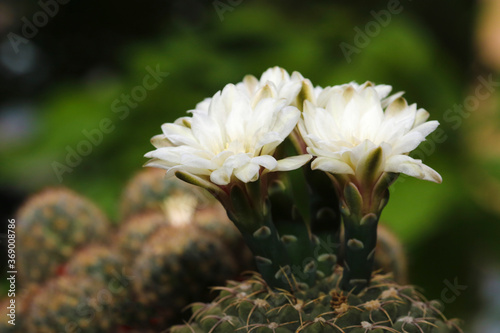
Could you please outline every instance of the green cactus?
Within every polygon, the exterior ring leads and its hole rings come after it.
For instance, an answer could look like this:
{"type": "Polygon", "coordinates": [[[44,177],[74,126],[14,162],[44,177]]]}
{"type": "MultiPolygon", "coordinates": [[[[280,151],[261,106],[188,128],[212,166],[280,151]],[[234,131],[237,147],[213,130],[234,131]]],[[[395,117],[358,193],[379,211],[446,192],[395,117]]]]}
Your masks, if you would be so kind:
{"type": "Polygon", "coordinates": [[[97,244],[93,245],[90,245],[82,249],[75,254],[68,263],[65,269],[66,274],[74,276],[84,276],[102,280],[105,282],[111,281],[122,274],[121,273],[124,267],[124,260],[119,253],[104,245],[97,244]]]}
{"type": "Polygon", "coordinates": [[[128,219],[125,223],[121,225],[114,244],[118,251],[125,259],[125,265],[128,267],[132,266],[136,256],[138,255],[148,238],[155,233],[158,228],[169,225],[163,212],[151,211],[141,214],[135,215],[128,219]]]}
{"type": "Polygon", "coordinates": [[[312,333],[323,332],[364,333],[369,332],[380,333],[384,332],[405,333],[413,332],[428,333],[457,333],[462,332],[456,320],[447,320],[441,312],[441,304],[436,301],[427,302],[413,287],[396,284],[388,275],[373,275],[370,287],[363,289],[357,295],[341,290],[342,268],[338,267],[333,274],[320,280],[312,287],[290,280],[290,291],[271,289],[265,281],[257,274],[242,282],[229,282],[226,287],[215,288],[220,292],[212,303],[198,303],[191,306],[193,315],[187,324],[170,328],[170,333],[216,333],[240,331],[245,332],[263,332],[290,333],[295,332],[312,333]]]}
{"type": "Polygon", "coordinates": [[[199,300],[208,300],[208,287],[224,283],[225,280],[234,276],[236,272],[236,262],[226,246],[216,237],[192,225],[187,225],[182,227],[163,227],[155,232],[154,236],[148,240],[141,253],[137,258],[132,273],[134,277],[132,281],[136,297],[139,303],[150,309],[150,313],[144,318],[149,320],[145,323],[137,319],[135,324],[143,327],[149,325],[158,325],[158,327],[179,319],[179,315],[182,309],[191,302],[199,300]]]}
{"type": "Polygon", "coordinates": [[[128,183],[122,195],[121,205],[120,209],[122,218],[126,219],[134,215],[148,211],[160,211],[164,210],[165,199],[175,193],[186,193],[196,198],[198,204],[211,201],[205,193],[200,189],[188,184],[181,182],[176,179],[165,179],[165,173],[158,169],[148,168],[137,173],[128,183]]]}
{"type": "Polygon", "coordinates": [[[102,280],[78,276],[62,276],[48,282],[33,299],[27,316],[23,319],[27,328],[27,332],[47,333],[60,332],[105,333],[112,331],[118,323],[118,311],[122,296],[112,292],[102,280]]]}
{"type": "Polygon", "coordinates": [[[29,199],[20,209],[17,214],[18,228],[17,232],[20,251],[18,261],[21,282],[25,285],[32,283],[39,283],[54,275],[77,249],[91,241],[103,241],[109,230],[109,223],[106,217],[93,203],[70,190],[65,188],[46,189],[29,199]]]}
{"type": "Polygon", "coordinates": [[[243,241],[240,232],[228,218],[226,212],[220,204],[216,202],[196,210],[193,217],[193,224],[205,231],[215,236],[225,243],[231,252],[235,257],[239,267],[238,271],[242,271],[246,270],[255,269],[253,256],[250,250],[243,241]]]}
{"type": "Polygon", "coordinates": [[[130,182],[124,195],[122,206],[125,215],[136,214],[126,219],[124,226],[120,229],[117,243],[121,253],[129,259],[137,255],[144,242],[161,225],[175,225],[194,224],[221,239],[236,256],[242,270],[253,268],[253,258],[250,251],[243,241],[240,233],[227,217],[227,213],[219,203],[212,199],[205,197],[203,190],[175,179],[166,180],[163,173],[155,169],[149,169],[141,172],[130,182]],[[140,197],[138,193],[144,193],[140,197]]]}

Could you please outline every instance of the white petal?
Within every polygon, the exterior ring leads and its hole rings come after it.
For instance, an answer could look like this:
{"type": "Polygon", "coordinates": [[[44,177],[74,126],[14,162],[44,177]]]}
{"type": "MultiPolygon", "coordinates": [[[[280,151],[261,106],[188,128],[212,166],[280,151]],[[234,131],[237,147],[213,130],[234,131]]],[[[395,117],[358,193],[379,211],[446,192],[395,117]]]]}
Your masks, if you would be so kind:
{"type": "Polygon", "coordinates": [[[212,161],[201,157],[197,155],[191,155],[193,154],[187,155],[187,154],[181,156],[181,163],[187,167],[192,167],[202,169],[206,169],[211,170],[215,169],[219,166],[218,165],[212,161]]]}
{"type": "Polygon", "coordinates": [[[394,94],[386,98],[381,101],[382,107],[384,107],[384,108],[391,104],[393,101],[403,96],[404,95],[404,91],[402,91],[394,94]]]}
{"type": "Polygon", "coordinates": [[[217,124],[209,115],[196,113],[193,117],[192,124],[192,131],[198,142],[209,150],[215,153],[223,150],[223,138],[221,133],[220,128],[217,124]]]}
{"type": "Polygon", "coordinates": [[[151,142],[154,147],[157,148],[172,146],[172,143],[166,138],[164,134],[158,134],[160,135],[156,135],[151,138],[151,142]]]}
{"type": "Polygon", "coordinates": [[[423,109],[418,109],[416,115],[415,122],[413,126],[413,127],[417,127],[419,125],[424,123],[430,117],[429,112],[423,109]]]}
{"type": "Polygon", "coordinates": [[[222,167],[210,173],[210,180],[214,183],[218,185],[227,185],[231,181],[232,169],[226,167],[222,167]]]}
{"type": "Polygon", "coordinates": [[[312,157],[312,155],[307,154],[301,155],[289,157],[277,161],[277,165],[275,169],[271,171],[289,171],[297,169],[301,167],[307,163],[312,157]]]}
{"type": "Polygon", "coordinates": [[[258,156],[251,159],[251,163],[257,164],[269,170],[271,170],[275,169],[278,164],[278,163],[275,158],[269,155],[261,155],[263,156],[258,156]]]}
{"type": "Polygon", "coordinates": [[[206,98],[201,102],[200,102],[196,105],[195,109],[201,111],[205,113],[208,113],[209,106],[211,102],[212,99],[210,98],[206,98]]]}
{"type": "Polygon", "coordinates": [[[382,84],[380,85],[376,85],[374,88],[376,91],[378,95],[378,98],[381,100],[387,97],[391,91],[392,90],[392,86],[388,85],[384,85],[382,84]]]}
{"type": "Polygon", "coordinates": [[[432,181],[438,183],[442,183],[442,178],[436,171],[424,164],[423,164],[421,160],[416,160],[406,155],[395,155],[387,159],[384,171],[391,172],[399,173],[403,173],[416,178],[432,181]]]}
{"type": "Polygon", "coordinates": [[[300,117],[300,111],[296,107],[290,106],[282,108],[278,115],[278,117],[272,129],[273,131],[278,132],[283,139],[288,136],[295,127],[300,117]]]}
{"type": "Polygon", "coordinates": [[[246,154],[240,153],[242,154],[238,154],[230,156],[225,160],[224,165],[226,167],[232,169],[238,168],[247,164],[251,162],[251,159],[250,154],[246,154]]]}
{"type": "Polygon", "coordinates": [[[197,140],[193,135],[192,129],[172,123],[162,124],[162,130],[165,136],[172,144],[177,145],[186,145],[197,146],[198,144],[197,140]]]}
{"type": "Polygon", "coordinates": [[[369,155],[371,151],[377,147],[374,143],[369,140],[364,140],[364,141],[352,149],[349,155],[350,155],[351,162],[354,166],[358,165],[359,162],[364,160],[365,159],[367,155],[369,155]]]}
{"type": "Polygon", "coordinates": [[[313,170],[318,169],[323,171],[332,173],[337,174],[354,174],[354,169],[345,162],[341,160],[324,157],[319,157],[312,161],[311,167],[313,170]]]}
{"type": "Polygon", "coordinates": [[[435,121],[430,121],[422,124],[413,129],[408,133],[398,139],[396,143],[393,147],[393,154],[401,154],[410,152],[418,147],[421,142],[425,141],[425,137],[432,132],[439,126],[439,122],[435,121]]]}
{"type": "Polygon", "coordinates": [[[247,164],[239,168],[234,170],[234,173],[237,178],[246,183],[254,181],[258,179],[260,167],[258,164],[250,163],[247,164]]]}

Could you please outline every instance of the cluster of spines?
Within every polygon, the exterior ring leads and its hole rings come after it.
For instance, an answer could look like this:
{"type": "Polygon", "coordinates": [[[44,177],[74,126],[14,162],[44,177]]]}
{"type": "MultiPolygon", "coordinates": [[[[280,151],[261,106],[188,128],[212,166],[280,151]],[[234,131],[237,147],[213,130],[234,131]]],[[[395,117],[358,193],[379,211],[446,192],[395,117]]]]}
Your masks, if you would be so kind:
{"type": "Polygon", "coordinates": [[[435,301],[427,302],[413,287],[399,285],[387,276],[375,275],[372,280],[372,285],[356,295],[340,290],[341,269],[337,269],[332,275],[321,280],[312,288],[290,281],[290,291],[271,289],[257,274],[242,282],[229,282],[227,286],[218,288],[219,294],[213,302],[207,304],[197,303],[192,306],[192,317],[187,324],[170,328],[170,333],[211,333],[241,331],[246,332],[270,332],[289,333],[296,332],[313,333],[322,332],[365,333],[369,332],[376,333],[386,332],[401,333],[462,333],[456,320],[447,320],[442,313],[440,303],[435,301]]]}

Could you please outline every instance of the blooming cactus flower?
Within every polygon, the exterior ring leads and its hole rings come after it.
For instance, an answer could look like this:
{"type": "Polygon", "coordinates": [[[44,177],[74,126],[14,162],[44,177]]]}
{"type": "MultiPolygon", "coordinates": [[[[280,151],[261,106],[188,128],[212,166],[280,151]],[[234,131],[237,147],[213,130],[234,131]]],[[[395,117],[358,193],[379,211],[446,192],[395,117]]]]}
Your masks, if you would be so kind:
{"type": "Polygon", "coordinates": [[[286,99],[279,99],[276,88],[267,83],[251,94],[232,84],[228,84],[221,92],[217,92],[210,100],[206,100],[192,112],[192,117],[183,117],[172,123],[162,125],[163,134],[153,138],[152,142],[157,149],[146,154],[151,160],[145,165],[167,169],[167,177],[179,170],[208,180],[217,185],[226,185],[237,179],[245,183],[256,181],[263,171],[286,171],[298,168],[307,162],[312,157],[308,155],[293,156],[277,161],[273,155],[277,147],[295,127],[300,117],[300,112],[297,108],[287,105],[286,99]]]}
{"type": "Polygon", "coordinates": [[[418,160],[409,157],[408,153],[415,149],[439,125],[438,121],[426,121],[430,115],[423,109],[417,109],[416,104],[408,105],[401,92],[387,98],[392,87],[384,85],[374,86],[368,82],[363,85],[351,84],[326,88],[321,91],[316,90],[316,102],[305,101],[303,116],[299,123],[299,130],[308,147],[307,151],[317,158],[312,163],[312,168],[322,170],[334,174],[347,174],[356,178],[369,167],[372,175],[379,175],[383,172],[402,173],[418,178],[440,183],[442,179],[438,173],[418,160]],[[373,155],[382,153],[382,157],[377,165],[369,165],[373,155]]]}
{"type": "MultiPolygon", "coordinates": [[[[298,106],[296,99],[302,87],[302,81],[311,82],[305,78],[298,72],[293,72],[291,76],[285,69],[275,66],[265,71],[258,80],[254,75],[246,75],[243,80],[235,85],[237,89],[251,99],[261,92],[263,87],[266,86],[272,91],[272,96],[279,99],[283,99],[286,101],[286,105],[298,106]]],[[[207,111],[212,98],[207,98],[196,105],[196,110],[202,110],[207,111]]]]}

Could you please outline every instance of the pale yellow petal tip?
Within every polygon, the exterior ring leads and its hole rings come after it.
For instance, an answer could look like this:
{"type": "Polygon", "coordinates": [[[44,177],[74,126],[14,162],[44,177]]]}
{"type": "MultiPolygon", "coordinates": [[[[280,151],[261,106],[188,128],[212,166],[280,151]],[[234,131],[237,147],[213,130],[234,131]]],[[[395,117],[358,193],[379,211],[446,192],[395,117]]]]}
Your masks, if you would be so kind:
{"type": "Polygon", "coordinates": [[[442,182],[442,178],[440,174],[433,169],[426,165],[425,164],[421,164],[422,166],[423,175],[422,179],[425,180],[426,180],[439,184],[443,183],[442,182]]]}
{"type": "Polygon", "coordinates": [[[434,172],[436,173],[431,175],[432,178],[428,180],[435,182],[435,183],[440,184],[442,183],[442,178],[440,174],[436,172],[434,172]]]}
{"type": "Polygon", "coordinates": [[[168,140],[164,134],[154,135],[150,140],[151,144],[156,148],[159,148],[173,146],[173,144],[168,140]]]}
{"type": "Polygon", "coordinates": [[[155,163],[151,160],[148,161],[142,165],[142,167],[157,168],[154,164],[155,163]]]}

